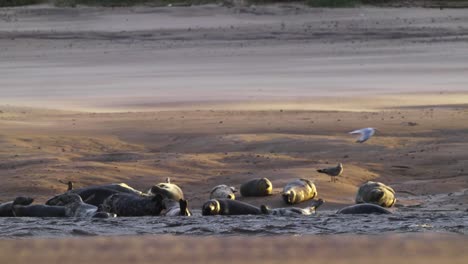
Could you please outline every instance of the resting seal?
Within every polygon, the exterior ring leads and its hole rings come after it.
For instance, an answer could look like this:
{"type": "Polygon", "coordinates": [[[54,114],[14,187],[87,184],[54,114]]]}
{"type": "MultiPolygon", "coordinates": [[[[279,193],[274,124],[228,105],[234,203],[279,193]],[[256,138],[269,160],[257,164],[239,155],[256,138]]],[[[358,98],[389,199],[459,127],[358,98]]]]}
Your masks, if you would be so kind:
{"type": "Polygon", "coordinates": [[[226,185],[217,185],[211,190],[210,195],[210,199],[223,198],[234,200],[235,200],[235,194],[234,194],[236,191],[235,187],[230,187],[226,185]]]}
{"type": "Polygon", "coordinates": [[[395,204],[396,200],[395,195],[395,191],[390,187],[382,183],[378,182],[369,181],[362,185],[358,190],[355,200],[357,204],[364,203],[371,203],[379,205],[383,207],[391,207],[395,204]]]}
{"type": "Polygon", "coordinates": [[[163,196],[164,197],[177,201],[181,199],[184,199],[184,195],[180,187],[175,184],[170,183],[170,178],[167,178],[165,183],[160,183],[153,186],[147,193],[149,195],[155,195],[159,194],[163,196]]]}
{"type": "MultiPolygon", "coordinates": [[[[8,201],[10,202],[1,203],[0,206],[0,217],[13,217],[13,205],[14,201],[8,201]]],[[[16,204],[19,205],[30,205],[33,201],[35,199],[28,197],[17,197],[15,200],[16,204]]]]}
{"type": "Polygon", "coordinates": [[[254,206],[246,203],[235,200],[227,199],[212,199],[206,202],[205,202],[202,208],[202,215],[246,215],[251,214],[253,215],[262,214],[260,208],[254,206]]]}
{"type": "MultiPolygon", "coordinates": [[[[85,203],[90,204],[96,206],[100,206],[104,201],[106,199],[112,195],[118,193],[125,193],[132,194],[138,196],[147,196],[144,193],[131,187],[124,183],[92,186],[77,189],[73,189],[73,183],[69,181],[68,188],[70,193],[74,193],[79,195],[85,203]]],[[[54,197],[45,202],[46,205],[55,205],[56,197],[54,197]]]]}
{"type": "Polygon", "coordinates": [[[289,216],[306,215],[310,215],[315,213],[316,209],[322,205],[324,201],[321,199],[315,201],[314,204],[304,209],[295,207],[281,208],[271,209],[267,206],[262,204],[260,208],[263,214],[273,215],[284,216],[289,216]]]}
{"type": "Polygon", "coordinates": [[[282,197],[285,203],[290,204],[296,204],[307,200],[312,199],[317,196],[317,191],[315,186],[310,180],[304,179],[298,179],[289,183],[283,188],[282,197]]]}
{"type": "Polygon", "coordinates": [[[242,184],[240,188],[240,192],[242,196],[246,197],[251,196],[267,196],[272,194],[272,190],[273,186],[271,182],[266,178],[256,178],[258,179],[253,179],[242,184]]]}
{"type": "Polygon", "coordinates": [[[165,211],[163,215],[168,216],[191,216],[192,214],[188,208],[188,201],[186,200],[180,199],[179,201],[171,200],[173,199],[164,198],[162,202],[163,203],[163,207],[165,211]]]}
{"type": "Polygon", "coordinates": [[[131,194],[125,193],[118,193],[112,195],[105,200],[100,209],[104,212],[113,213],[118,215],[116,216],[155,216],[160,215],[161,211],[163,210],[163,206],[162,202],[163,198],[161,195],[157,195],[150,197],[142,197],[131,194]]]}
{"type": "Polygon", "coordinates": [[[391,212],[381,206],[369,203],[364,203],[362,204],[352,205],[341,209],[336,213],[338,214],[392,214],[391,212]]]}
{"type": "Polygon", "coordinates": [[[78,194],[68,192],[61,195],[55,196],[53,201],[54,205],[59,206],[64,206],[66,211],[66,217],[71,217],[90,218],[88,217],[97,218],[102,218],[115,217],[115,214],[108,213],[104,212],[98,212],[98,207],[90,204],[84,203],[82,199],[78,194]]]}
{"type": "Polygon", "coordinates": [[[13,201],[12,210],[14,216],[19,217],[67,217],[66,210],[65,206],[53,206],[36,204],[34,205],[21,205],[24,201],[23,198],[18,198],[13,201]]]}

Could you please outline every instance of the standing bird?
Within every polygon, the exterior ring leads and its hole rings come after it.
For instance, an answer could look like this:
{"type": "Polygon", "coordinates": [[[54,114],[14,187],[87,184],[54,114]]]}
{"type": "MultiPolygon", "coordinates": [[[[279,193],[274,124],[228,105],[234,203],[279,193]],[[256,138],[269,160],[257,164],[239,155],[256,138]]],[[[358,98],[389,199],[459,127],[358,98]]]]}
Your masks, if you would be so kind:
{"type": "Polygon", "coordinates": [[[336,177],[342,174],[343,171],[343,167],[342,163],[340,163],[335,167],[331,167],[322,169],[318,169],[317,172],[327,174],[327,175],[331,176],[331,182],[336,182],[336,177]]]}
{"type": "Polygon", "coordinates": [[[357,139],[357,141],[355,142],[362,143],[366,141],[375,134],[375,132],[377,129],[369,127],[370,128],[365,128],[357,130],[348,133],[351,134],[358,134],[362,135],[357,139]]]}

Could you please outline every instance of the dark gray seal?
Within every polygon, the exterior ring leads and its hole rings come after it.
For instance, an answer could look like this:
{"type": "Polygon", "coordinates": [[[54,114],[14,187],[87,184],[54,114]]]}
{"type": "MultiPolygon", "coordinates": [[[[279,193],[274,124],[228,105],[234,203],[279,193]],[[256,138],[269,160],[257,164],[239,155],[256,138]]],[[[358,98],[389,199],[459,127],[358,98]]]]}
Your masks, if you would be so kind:
{"type": "Polygon", "coordinates": [[[258,179],[253,179],[248,181],[244,183],[240,186],[240,192],[242,196],[246,197],[253,196],[253,197],[266,196],[271,195],[272,193],[273,186],[269,179],[265,178],[256,178],[258,179]]]}
{"type": "Polygon", "coordinates": [[[383,207],[387,207],[387,208],[391,207],[395,204],[396,200],[395,195],[395,191],[390,187],[382,183],[378,182],[369,181],[359,187],[355,201],[357,204],[364,203],[371,203],[379,205],[383,207]]]}
{"type": "Polygon", "coordinates": [[[365,203],[361,204],[353,205],[340,209],[337,213],[338,214],[392,214],[391,212],[384,208],[378,205],[369,203],[365,203]]]}
{"type": "Polygon", "coordinates": [[[93,218],[104,218],[115,217],[115,214],[108,213],[104,212],[98,212],[98,207],[90,204],[84,203],[81,197],[77,194],[71,192],[67,192],[67,193],[60,195],[54,197],[53,203],[57,206],[64,206],[66,209],[66,217],[93,218]]]}
{"type": "Polygon", "coordinates": [[[63,206],[53,206],[37,204],[31,205],[22,205],[23,202],[22,199],[14,199],[12,207],[13,215],[16,217],[67,217],[66,208],[63,206]]]}
{"type": "Polygon", "coordinates": [[[17,205],[30,205],[34,200],[33,198],[27,197],[17,197],[15,200],[15,201],[11,201],[3,203],[0,204],[0,217],[13,217],[13,203],[16,202],[17,205]]]}
{"type": "Polygon", "coordinates": [[[261,207],[260,208],[263,214],[282,216],[290,216],[307,215],[311,215],[315,213],[317,208],[321,206],[322,205],[324,201],[321,199],[314,201],[314,202],[311,206],[304,208],[291,207],[270,209],[269,207],[265,205],[261,205],[261,207]]]}
{"type": "Polygon", "coordinates": [[[210,193],[210,199],[215,199],[219,198],[223,199],[224,198],[228,199],[235,200],[235,192],[237,192],[236,188],[231,186],[224,185],[218,185],[213,188],[210,193]]]}
{"type": "Polygon", "coordinates": [[[298,179],[289,183],[283,188],[282,197],[285,203],[290,204],[295,204],[315,198],[317,195],[317,191],[315,186],[310,180],[304,179],[298,179]]]}
{"type": "Polygon", "coordinates": [[[175,184],[171,183],[170,178],[167,178],[165,183],[160,183],[155,185],[149,190],[147,194],[150,195],[155,195],[159,194],[163,196],[164,197],[177,201],[181,199],[184,199],[184,195],[182,189],[178,186],[175,184]]]}
{"type": "Polygon", "coordinates": [[[165,211],[163,214],[165,216],[191,216],[192,214],[190,210],[188,208],[188,201],[186,200],[180,199],[179,201],[171,200],[173,199],[164,198],[162,202],[163,202],[163,207],[165,211]]]}
{"type": "Polygon", "coordinates": [[[137,196],[132,194],[124,193],[118,193],[113,195],[106,199],[100,208],[100,211],[117,214],[115,215],[120,216],[159,216],[163,208],[163,196],[159,194],[154,196],[148,197],[137,196]]]}
{"type": "Polygon", "coordinates": [[[257,207],[240,201],[228,199],[211,199],[203,204],[202,211],[202,215],[255,215],[262,214],[261,210],[257,207]]]}
{"type": "MultiPolygon", "coordinates": [[[[69,192],[74,193],[79,195],[85,203],[93,205],[98,207],[109,197],[114,194],[121,193],[125,193],[132,194],[138,196],[148,196],[142,192],[131,187],[124,183],[119,183],[86,187],[77,189],[73,189],[73,183],[69,182],[69,192]]],[[[45,202],[46,205],[55,205],[56,198],[54,197],[45,202]]]]}

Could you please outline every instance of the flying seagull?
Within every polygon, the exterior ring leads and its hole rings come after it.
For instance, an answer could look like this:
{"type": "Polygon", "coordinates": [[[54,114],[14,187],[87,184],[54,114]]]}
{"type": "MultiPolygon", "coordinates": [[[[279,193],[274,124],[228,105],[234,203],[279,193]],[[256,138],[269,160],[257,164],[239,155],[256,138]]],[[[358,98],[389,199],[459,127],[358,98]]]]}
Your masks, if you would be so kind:
{"type": "Polygon", "coordinates": [[[372,136],[375,134],[376,129],[374,128],[368,127],[370,128],[365,128],[357,130],[348,133],[351,134],[360,134],[360,136],[357,140],[356,142],[361,143],[365,142],[366,141],[372,136]]]}
{"type": "Polygon", "coordinates": [[[318,169],[317,172],[326,174],[330,176],[331,176],[331,182],[336,182],[336,178],[334,177],[340,176],[343,171],[343,167],[342,163],[340,163],[335,167],[331,167],[322,169],[318,169]]]}

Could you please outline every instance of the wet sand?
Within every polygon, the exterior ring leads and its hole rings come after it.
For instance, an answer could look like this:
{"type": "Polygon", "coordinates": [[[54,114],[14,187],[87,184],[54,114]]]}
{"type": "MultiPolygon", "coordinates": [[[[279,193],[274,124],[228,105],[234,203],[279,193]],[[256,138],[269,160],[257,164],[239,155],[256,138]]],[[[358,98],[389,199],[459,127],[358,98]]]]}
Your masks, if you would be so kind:
{"type": "MultiPolygon", "coordinates": [[[[252,177],[267,177],[274,183],[274,196],[256,199],[240,199],[258,205],[283,206],[278,194],[289,179],[306,177],[314,181],[325,204],[322,210],[333,210],[353,203],[358,186],[368,180],[379,180],[395,188],[398,200],[395,210],[412,210],[466,213],[468,202],[467,154],[468,80],[467,16],[465,10],[407,9],[327,9],[282,8],[224,9],[220,7],[103,9],[95,8],[61,9],[37,8],[1,9],[0,40],[0,178],[0,201],[10,200],[19,195],[31,195],[39,202],[67,189],[63,182],[74,181],[77,187],[100,183],[123,182],[144,191],[169,176],[183,188],[193,208],[200,208],[212,187],[218,184],[239,185],[252,177]],[[376,136],[364,144],[357,144],[348,131],[369,126],[380,129],[376,136]],[[344,163],[345,171],[336,184],[314,170],[339,163],[344,163]]],[[[225,245],[233,257],[243,248],[253,257],[272,264],[287,253],[293,263],[304,257],[312,261],[345,263],[354,258],[370,263],[375,253],[383,263],[410,259],[415,263],[464,262],[467,257],[463,249],[467,238],[431,233],[427,236],[385,236],[222,237],[179,237],[167,236],[39,240],[1,240],[0,255],[11,263],[37,262],[52,263],[57,256],[63,263],[79,263],[92,258],[114,263],[161,258],[157,248],[166,244],[175,250],[162,257],[209,261],[212,246],[218,259],[225,245]],[[379,250],[365,251],[371,245],[379,250]],[[264,247],[265,239],[273,244],[264,247]]]]}
{"type": "Polygon", "coordinates": [[[466,237],[440,235],[401,235],[384,237],[347,236],[291,237],[208,237],[160,236],[121,237],[117,238],[113,237],[88,238],[57,240],[28,240],[0,241],[0,253],[2,260],[12,264],[19,263],[114,263],[149,263],[160,262],[183,263],[359,263],[394,263],[399,262],[422,263],[465,263],[468,257],[465,247],[467,241],[466,237]]]}

